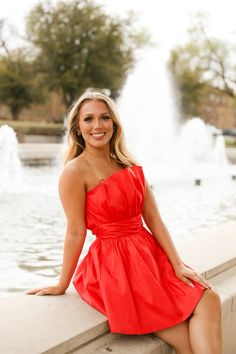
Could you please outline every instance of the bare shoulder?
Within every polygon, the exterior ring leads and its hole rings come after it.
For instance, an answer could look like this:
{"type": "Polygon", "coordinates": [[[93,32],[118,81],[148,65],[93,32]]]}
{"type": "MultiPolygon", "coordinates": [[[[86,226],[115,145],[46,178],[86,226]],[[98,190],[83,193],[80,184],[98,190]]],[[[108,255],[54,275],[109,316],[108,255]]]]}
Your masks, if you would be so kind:
{"type": "Polygon", "coordinates": [[[85,214],[86,192],[85,183],[86,169],[81,159],[75,158],[66,164],[61,174],[59,181],[59,187],[58,185],[60,199],[66,215],[69,225],[77,225],[84,226],[85,222],[85,214]]]}
{"type": "Polygon", "coordinates": [[[73,189],[74,192],[79,189],[83,189],[85,191],[86,184],[85,180],[86,182],[87,167],[84,161],[79,157],[77,157],[66,164],[60,176],[59,181],[59,190],[66,188],[67,189],[73,189]]]}

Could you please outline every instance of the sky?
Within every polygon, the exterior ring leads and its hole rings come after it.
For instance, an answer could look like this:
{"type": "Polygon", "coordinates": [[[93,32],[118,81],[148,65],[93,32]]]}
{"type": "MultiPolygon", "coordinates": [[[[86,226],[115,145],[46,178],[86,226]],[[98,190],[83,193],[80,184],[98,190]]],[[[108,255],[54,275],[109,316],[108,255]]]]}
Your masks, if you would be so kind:
{"type": "MultiPolygon", "coordinates": [[[[187,29],[190,25],[190,15],[199,11],[203,11],[208,13],[209,19],[208,23],[209,27],[208,32],[212,35],[221,38],[229,40],[236,36],[235,0],[163,0],[165,1],[152,0],[95,0],[95,2],[101,4],[108,13],[124,15],[129,10],[134,10],[138,15],[140,27],[145,27],[151,34],[154,41],[166,48],[170,48],[176,45],[184,42],[187,38],[187,29]]],[[[23,0],[19,1],[11,0],[0,0],[0,18],[6,18],[8,22],[14,26],[22,35],[24,27],[24,20],[25,16],[34,5],[38,3],[38,0],[23,0]]]]}

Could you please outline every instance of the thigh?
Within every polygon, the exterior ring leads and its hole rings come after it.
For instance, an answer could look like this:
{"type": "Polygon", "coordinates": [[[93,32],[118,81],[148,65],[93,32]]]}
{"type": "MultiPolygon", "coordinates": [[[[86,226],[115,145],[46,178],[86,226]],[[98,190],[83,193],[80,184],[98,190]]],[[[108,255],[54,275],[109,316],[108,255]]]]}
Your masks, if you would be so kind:
{"type": "Polygon", "coordinates": [[[154,334],[167,343],[173,347],[178,350],[188,350],[191,354],[191,348],[189,336],[189,323],[188,319],[174,326],[158,331],[154,332],[154,334]]]}
{"type": "Polygon", "coordinates": [[[221,303],[219,294],[213,289],[205,289],[201,298],[199,302],[195,308],[193,312],[193,315],[201,314],[202,317],[220,316],[221,308],[221,303]]]}

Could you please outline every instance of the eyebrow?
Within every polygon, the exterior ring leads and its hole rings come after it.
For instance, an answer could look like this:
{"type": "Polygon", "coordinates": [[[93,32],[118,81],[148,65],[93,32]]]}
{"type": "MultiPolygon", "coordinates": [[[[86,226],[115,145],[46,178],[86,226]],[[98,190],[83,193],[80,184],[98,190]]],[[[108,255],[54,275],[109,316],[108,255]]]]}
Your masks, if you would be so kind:
{"type": "MultiPolygon", "coordinates": [[[[109,115],[110,116],[112,115],[108,112],[104,112],[100,114],[100,116],[105,115],[109,115]]],[[[93,113],[86,113],[83,117],[93,116],[93,113]]]]}

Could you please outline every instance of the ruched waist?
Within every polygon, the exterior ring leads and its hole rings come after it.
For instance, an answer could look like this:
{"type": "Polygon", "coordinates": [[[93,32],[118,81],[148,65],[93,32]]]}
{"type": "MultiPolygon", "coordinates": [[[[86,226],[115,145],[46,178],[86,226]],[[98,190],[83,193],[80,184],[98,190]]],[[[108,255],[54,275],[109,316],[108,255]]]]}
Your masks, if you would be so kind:
{"type": "Polygon", "coordinates": [[[122,237],[126,236],[130,236],[136,233],[141,229],[143,224],[142,223],[141,215],[139,215],[132,218],[114,222],[110,223],[107,223],[100,225],[97,226],[92,229],[93,234],[99,239],[114,238],[122,237]]]}

